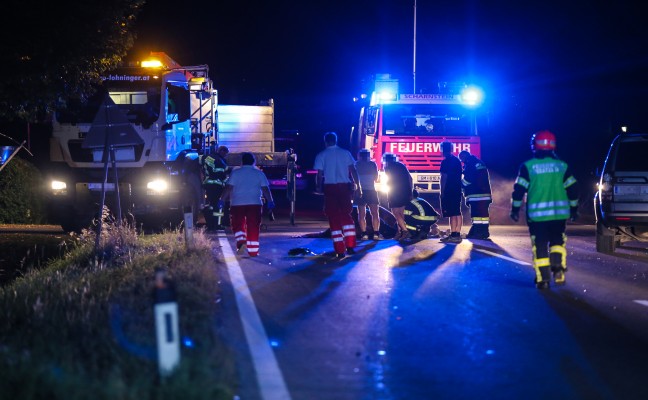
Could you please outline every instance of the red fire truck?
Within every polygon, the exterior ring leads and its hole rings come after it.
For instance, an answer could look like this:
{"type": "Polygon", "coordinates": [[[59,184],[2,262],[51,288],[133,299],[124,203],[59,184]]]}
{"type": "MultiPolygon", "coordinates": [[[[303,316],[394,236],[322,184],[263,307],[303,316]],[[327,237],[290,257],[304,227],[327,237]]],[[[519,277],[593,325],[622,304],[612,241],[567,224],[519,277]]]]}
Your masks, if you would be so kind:
{"type": "MultiPolygon", "coordinates": [[[[477,127],[477,111],[481,102],[482,94],[480,89],[463,84],[439,84],[439,93],[398,94],[398,81],[384,74],[375,80],[373,93],[367,98],[368,104],[361,108],[359,126],[356,138],[358,147],[369,149],[372,153],[372,158],[380,168],[383,153],[394,153],[399,161],[405,164],[412,175],[414,186],[421,193],[440,193],[440,165],[443,158],[440,146],[443,141],[453,142],[455,155],[465,149],[480,158],[480,140],[477,127]]],[[[382,173],[377,189],[383,192],[388,191],[388,185],[382,173]]]]}

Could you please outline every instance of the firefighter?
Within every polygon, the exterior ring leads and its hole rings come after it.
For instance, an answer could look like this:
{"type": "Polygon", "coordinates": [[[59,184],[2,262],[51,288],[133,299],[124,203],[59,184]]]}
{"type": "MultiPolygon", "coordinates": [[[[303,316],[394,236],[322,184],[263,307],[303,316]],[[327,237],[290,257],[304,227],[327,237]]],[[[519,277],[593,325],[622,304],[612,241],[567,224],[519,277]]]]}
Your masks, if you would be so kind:
{"type": "Polygon", "coordinates": [[[514,186],[510,216],[516,223],[519,219],[519,213],[525,193],[527,197],[526,206],[526,216],[531,238],[536,287],[540,289],[549,288],[552,272],[555,284],[565,284],[566,260],[565,238],[566,219],[577,220],[578,192],[576,181],[567,163],[558,159],[555,153],[556,139],[553,133],[545,130],[535,133],[531,139],[531,147],[534,157],[521,165],[514,186]]]}
{"type": "Polygon", "coordinates": [[[406,226],[411,235],[413,240],[422,240],[427,238],[430,233],[437,236],[438,232],[436,225],[439,215],[432,205],[424,199],[419,197],[419,194],[417,190],[413,190],[413,198],[405,207],[404,213],[406,226]]]}
{"type": "Polygon", "coordinates": [[[199,157],[199,163],[202,169],[203,183],[208,203],[203,211],[208,231],[222,230],[225,219],[223,207],[219,207],[219,201],[224,190],[227,179],[228,166],[224,157],[230,152],[227,146],[221,146],[217,148],[214,142],[209,147],[208,153],[204,154],[199,157]]]}
{"type": "Polygon", "coordinates": [[[472,224],[470,229],[466,237],[470,239],[489,239],[489,207],[492,202],[492,198],[489,174],[487,167],[480,159],[473,155],[468,150],[464,150],[459,153],[459,159],[464,163],[462,182],[466,207],[470,208],[472,224]]]}

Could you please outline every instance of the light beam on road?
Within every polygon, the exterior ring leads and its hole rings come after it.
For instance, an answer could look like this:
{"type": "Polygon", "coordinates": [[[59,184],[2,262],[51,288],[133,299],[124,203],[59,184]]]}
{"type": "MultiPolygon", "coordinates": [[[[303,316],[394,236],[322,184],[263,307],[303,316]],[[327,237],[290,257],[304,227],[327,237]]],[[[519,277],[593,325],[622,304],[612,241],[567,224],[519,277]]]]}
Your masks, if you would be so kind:
{"type": "MultiPolygon", "coordinates": [[[[440,278],[445,274],[448,269],[452,267],[461,268],[465,266],[470,260],[470,256],[473,246],[471,242],[467,241],[463,241],[461,244],[457,244],[451,257],[450,257],[431,272],[415,293],[416,296],[425,296],[428,289],[440,278]]],[[[440,249],[435,248],[435,252],[440,249]]]]}

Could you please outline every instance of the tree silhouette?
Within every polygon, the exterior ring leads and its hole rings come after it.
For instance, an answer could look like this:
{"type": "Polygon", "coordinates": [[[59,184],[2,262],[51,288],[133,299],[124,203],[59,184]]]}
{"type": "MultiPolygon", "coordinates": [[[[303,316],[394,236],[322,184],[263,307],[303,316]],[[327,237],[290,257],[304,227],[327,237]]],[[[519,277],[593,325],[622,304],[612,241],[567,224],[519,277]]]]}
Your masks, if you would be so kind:
{"type": "Polygon", "coordinates": [[[55,107],[63,107],[71,99],[84,99],[93,94],[93,84],[98,83],[102,74],[118,65],[127,52],[133,45],[136,37],[133,30],[136,19],[146,0],[104,0],[100,2],[65,0],[46,2],[39,0],[21,0],[4,3],[0,21],[0,121],[22,120],[33,122],[43,122],[55,107]]]}

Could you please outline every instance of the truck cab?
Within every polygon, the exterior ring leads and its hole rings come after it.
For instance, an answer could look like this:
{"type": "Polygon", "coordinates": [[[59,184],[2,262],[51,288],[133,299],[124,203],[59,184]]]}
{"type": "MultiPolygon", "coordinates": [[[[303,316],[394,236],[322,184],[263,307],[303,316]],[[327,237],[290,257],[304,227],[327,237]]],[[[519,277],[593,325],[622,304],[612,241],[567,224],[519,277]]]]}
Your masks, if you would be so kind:
{"type": "Polygon", "coordinates": [[[101,212],[103,205],[113,212],[131,215],[138,221],[162,221],[171,223],[181,221],[184,207],[190,206],[196,215],[199,211],[202,200],[199,171],[195,166],[197,157],[207,139],[214,136],[214,112],[217,103],[216,91],[212,90],[207,66],[183,67],[163,53],[151,53],[150,59],[128,63],[103,77],[101,85],[97,86],[95,95],[84,101],[72,102],[54,112],[50,142],[49,195],[49,214],[68,231],[87,227],[101,212]]]}

